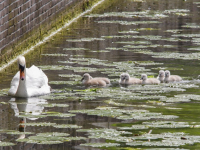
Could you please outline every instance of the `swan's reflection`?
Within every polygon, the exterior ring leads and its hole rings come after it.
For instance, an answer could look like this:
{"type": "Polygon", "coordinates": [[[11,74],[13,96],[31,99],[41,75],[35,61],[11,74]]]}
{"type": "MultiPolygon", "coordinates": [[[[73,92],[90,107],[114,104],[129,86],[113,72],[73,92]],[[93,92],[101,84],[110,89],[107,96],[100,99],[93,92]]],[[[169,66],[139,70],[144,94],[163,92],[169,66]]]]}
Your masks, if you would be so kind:
{"type": "Polygon", "coordinates": [[[14,111],[15,115],[16,116],[20,118],[19,121],[19,131],[22,132],[21,136],[20,134],[18,138],[19,139],[24,139],[25,137],[25,133],[24,135],[23,132],[27,132],[25,130],[26,126],[22,124],[25,123],[26,123],[26,119],[33,120],[39,119],[37,117],[37,115],[39,115],[43,112],[44,106],[41,105],[43,104],[47,104],[47,101],[43,99],[40,99],[36,97],[31,97],[33,98],[10,98],[12,99],[8,102],[10,103],[11,107],[14,111]],[[27,115],[28,117],[25,116],[27,115]],[[20,117],[23,116],[25,117],[20,117]]]}
{"type": "Polygon", "coordinates": [[[43,99],[40,99],[36,97],[31,97],[33,98],[10,98],[12,99],[8,102],[10,103],[12,109],[14,110],[15,116],[18,116],[22,114],[25,115],[30,115],[31,112],[31,116],[27,119],[34,120],[39,119],[36,116],[41,114],[44,108],[45,107],[41,105],[43,104],[47,104],[47,101],[43,99]]]}
{"type": "MultiPolygon", "coordinates": [[[[20,122],[18,123],[20,123],[19,128],[19,132],[25,132],[25,127],[27,126],[20,124],[22,123],[26,123],[26,118],[20,118],[20,122]]],[[[25,138],[25,134],[20,134],[22,135],[19,135],[18,139],[24,139],[25,138]]]]}

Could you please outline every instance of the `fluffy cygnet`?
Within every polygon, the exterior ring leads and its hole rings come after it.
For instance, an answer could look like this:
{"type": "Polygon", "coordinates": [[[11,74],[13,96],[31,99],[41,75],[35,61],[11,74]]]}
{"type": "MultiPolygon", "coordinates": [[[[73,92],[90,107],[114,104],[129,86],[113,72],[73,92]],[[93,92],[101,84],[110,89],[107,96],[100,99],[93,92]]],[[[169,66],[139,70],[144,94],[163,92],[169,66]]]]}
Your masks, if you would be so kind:
{"type": "Polygon", "coordinates": [[[122,73],[120,76],[119,84],[125,84],[125,73],[122,73]]]}
{"type": "Polygon", "coordinates": [[[141,80],[137,78],[135,78],[129,77],[131,76],[127,73],[125,73],[123,74],[124,80],[124,84],[130,85],[131,84],[141,84],[141,80]]]}
{"type": "Polygon", "coordinates": [[[81,80],[84,85],[89,86],[99,86],[103,87],[106,86],[106,81],[102,80],[104,79],[98,78],[93,78],[87,73],[86,72],[83,76],[82,80],[81,80]]]}
{"type": "Polygon", "coordinates": [[[142,74],[141,76],[142,84],[159,84],[160,82],[158,79],[154,78],[147,78],[147,75],[146,74],[142,74]]]}
{"type": "Polygon", "coordinates": [[[182,78],[180,76],[176,75],[170,75],[170,71],[168,70],[166,70],[165,73],[165,80],[164,80],[167,84],[169,82],[182,81],[182,78]]]}
{"type": "Polygon", "coordinates": [[[106,84],[110,84],[110,80],[108,78],[102,77],[94,77],[94,78],[91,76],[90,75],[90,79],[97,79],[102,80],[106,82],[106,84]]]}
{"type": "Polygon", "coordinates": [[[159,80],[161,81],[159,82],[164,82],[165,78],[165,71],[161,70],[160,69],[159,74],[157,78],[159,80]]]}

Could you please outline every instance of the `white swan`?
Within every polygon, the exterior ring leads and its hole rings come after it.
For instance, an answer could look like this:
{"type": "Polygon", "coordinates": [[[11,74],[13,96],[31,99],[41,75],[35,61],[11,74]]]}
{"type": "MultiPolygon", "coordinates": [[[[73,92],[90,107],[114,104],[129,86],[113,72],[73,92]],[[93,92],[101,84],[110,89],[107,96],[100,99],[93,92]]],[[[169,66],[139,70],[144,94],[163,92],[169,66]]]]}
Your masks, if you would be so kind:
{"type": "Polygon", "coordinates": [[[154,78],[147,78],[147,75],[146,74],[142,74],[141,76],[142,84],[159,84],[160,82],[158,79],[154,78]]]}
{"type": "Polygon", "coordinates": [[[9,95],[17,97],[32,97],[46,94],[50,93],[50,87],[48,84],[48,79],[47,77],[42,70],[35,66],[34,65],[29,68],[26,68],[26,66],[25,57],[21,56],[19,56],[18,59],[18,64],[19,70],[13,78],[11,82],[11,86],[8,92],[8,96],[9,95]]]}
{"type": "Polygon", "coordinates": [[[176,75],[170,75],[170,71],[168,70],[166,70],[165,73],[165,82],[168,83],[169,82],[182,81],[182,78],[180,76],[176,75]]]}
{"type": "Polygon", "coordinates": [[[165,78],[165,71],[161,70],[160,69],[159,74],[157,78],[159,80],[161,81],[159,82],[164,82],[165,78]]]}

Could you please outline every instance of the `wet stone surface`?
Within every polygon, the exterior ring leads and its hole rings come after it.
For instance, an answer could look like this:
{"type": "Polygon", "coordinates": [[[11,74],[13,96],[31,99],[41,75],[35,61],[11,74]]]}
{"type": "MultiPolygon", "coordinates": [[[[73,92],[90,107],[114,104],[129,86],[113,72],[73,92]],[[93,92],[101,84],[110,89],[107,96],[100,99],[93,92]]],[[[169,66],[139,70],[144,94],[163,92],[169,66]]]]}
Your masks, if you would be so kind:
{"type": "Polygon", "coordinates": [[[67,28],[60,32],[45,44],[26,55],[27,68],[34,64],[43,70],[48,77],[52,90],[51,94],[26,99],[10,97],[7,94],[12,78],[18,70],[16,63],[10,66],[0,74],[0,147],[5,148],[11,147],[14,149],[26,149],[30,148],[39,149],[91,149],[143,149],[200,149],[200,134],[199,130],[200,126],[200,94],[199,90],[200,82],[199,78],[200,72],[200,55],[199,51],[200,31],[200,23],[199,19],[200,3],[196,1],[190,0],[185,1],[179,0],[152,0],[106,0],[91,12],[79,19],[67,28]],[[131,77],[140,78],[142,74],[147,74],[149,78],[157,78],[159,70],[170,70],[171,74],[175,74],[182,77],[184,81],[172,83],[162,83],[158,85],[140,85],[122,86],[118,83],[120,74],[124,72],[129,73],[131,77]],[[109,78],[112,83],[108,86],[103,88],[93,87],[85,87],[81,82],[82,75],[87,72],[94,77],[100,76],[109,78]]]}

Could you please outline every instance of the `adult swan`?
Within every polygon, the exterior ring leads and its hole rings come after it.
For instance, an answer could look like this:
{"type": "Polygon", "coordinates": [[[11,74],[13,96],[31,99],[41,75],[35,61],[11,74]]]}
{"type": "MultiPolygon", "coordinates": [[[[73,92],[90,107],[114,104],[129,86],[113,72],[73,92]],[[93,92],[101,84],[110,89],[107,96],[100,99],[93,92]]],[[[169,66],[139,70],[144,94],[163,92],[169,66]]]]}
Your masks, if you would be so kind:
{"type": "Polygon", "coordinates": [[[29,68],[26,68],[26,66],[25,57],[21,56],[18,57],[18,62],[19,70],[13,78],[11,82],[11,87],[8,92],[8,96],[9,95],[17,97],[32,97],[46,94],[50,93],[50,87],[48,84],[48,79],[47,77],[42,70],[35,66],[34,65],[29,68]]]}

